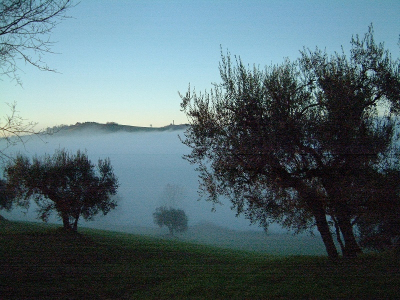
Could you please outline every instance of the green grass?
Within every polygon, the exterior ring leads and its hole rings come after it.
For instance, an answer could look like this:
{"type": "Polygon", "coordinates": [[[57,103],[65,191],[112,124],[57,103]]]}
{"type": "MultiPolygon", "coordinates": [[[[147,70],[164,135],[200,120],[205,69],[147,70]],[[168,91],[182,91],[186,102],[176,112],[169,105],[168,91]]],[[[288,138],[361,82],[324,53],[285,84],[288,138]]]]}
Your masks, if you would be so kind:
{"type": "Polygon", "coordinates": [[[379,255],[365,255],[353,261],[343,260],[334,263],[322,256],[297,256],[277,257],[255,252],[237,251],[173,240],[122,233],[89,229],[82,229],[79,234],[66,233],[55,226],[31,223],[0,221],[0,299],[219,299],[335,299],[348,298],[355,299],[398,298],[400,294],[400,268],[399,257],[393,254],[379,255]]]}
{"type": "Polygon", "coordinates": [[[187,242],[245,251],[254,252],[260,252],[272,255],[280,256],[297,255],[312,255],[316,256],[325,255],[326,253],[322,240],[319,235],[311,236],[307,234],[295,235],[288,233],[281,233],[271,232],[267,234],[263,231],[257,231],[253,230],[243,231],[230,229],[210,223],[203,222],[189,227],[187,231],[183,233],[179,233],[174,237],[170,237],[168,228],[128,226],[130,225],[121,226],[108,224],[102,226],[97,224],[95,228],[152,236],[165,239],[177,239],[187,242]]]}

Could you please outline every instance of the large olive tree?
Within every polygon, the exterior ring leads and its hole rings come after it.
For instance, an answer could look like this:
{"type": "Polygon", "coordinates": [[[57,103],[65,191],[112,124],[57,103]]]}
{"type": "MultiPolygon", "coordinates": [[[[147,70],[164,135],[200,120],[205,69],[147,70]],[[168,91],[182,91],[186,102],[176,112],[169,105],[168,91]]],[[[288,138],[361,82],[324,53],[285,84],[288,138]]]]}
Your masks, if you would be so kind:
{"type": "Polygon", "coordinates": [[[374,43],[372,27],[362,39],[357,36],[350,41],[352,46],[349,58],[343,53],[336,53],[331,56],[320,50],[303,50],[300,58],[294,62],[287,60],[282,64],[261,69],[246,67],[239,58],[233,63],[229,55],[222,55],[220,71],[222,81],[209,93],[199,94],[190,90],[182,97],[182,109],[188,117],[190,123],[183,142],[193,150],[185,158],[198,166],[201,181],[200,189],[212,202],[218,202],[220,195],[229,198],[238,212],[265,227],[271,222],[278,222],[284,226],[299,231],[316,226],[321,235],[329,257],[335,259],[338,255],[331,230],[334,223],[344,255],[355,256],[360,249],[355,238],[353,227],[357,218],[369,209],[365,189],[374,185],[364,185],[368,180],[367,173],[383,173],[381,161],[394,151],[394,117],[398,111],[400,100],[400,88],[399,61],[393,61],[383,45],[374,43]]]}

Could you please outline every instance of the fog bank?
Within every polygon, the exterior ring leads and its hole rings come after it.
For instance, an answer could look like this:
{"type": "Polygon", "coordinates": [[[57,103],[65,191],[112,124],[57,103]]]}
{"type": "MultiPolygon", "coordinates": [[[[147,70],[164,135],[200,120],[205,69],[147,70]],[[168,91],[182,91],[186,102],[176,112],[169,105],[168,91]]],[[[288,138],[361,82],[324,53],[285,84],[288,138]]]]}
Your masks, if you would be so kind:
{"type": "MultiPolygon", "coordinates": [[[[79,149],[86,150],[89,157],[95,164],[99,158],[109,157],[115,173],[119,180],[120,186],[118,191],[119,203],[118,207],[105,216],[97,215],[94,221],[90,221],[85,225],[93,227],[100,226],[104,227],[107,223],[124,226],[144,226],[155,227],[152,215],[156,207],[166,203],[163,197],[163,192],[168,184],[182,187],[184,197],[178,200],[178,207],[186,211],[189,221],[189,226],[205,221],[236,230],[263,230],[255,225],[250,226],[250,222],[242,216],[236,217],[235,212],[231,210],[231,204],[227,201],[223,201],[223,205],[216,205],[216,212],[211,212],[213,204],[204,200],[198,201],[198,174],[193,166],[183,159],[181,155],[189,153],[190,149],[181,143],[178,137],[184,135],[184,130],[176,130],[172,131],[152,132],[129,132],[107,133],[98,131],[64,134],[56,133],[41,140],[35,137],[24,145],[20,144],[8,149],[7,153],[13,155],[20,152],[30,157],[47,153],[52,155],[56,149],[64,148],[74,153],[79,149]]],[[[0,212],[6,218],[17,220],[36,220],[36,214],[32,206],[26,215],[18,207],[10,213],[0,212]]],[[[273,226],[270,231],[279,230],[278,226],[273,226]]],[[[52,222],[57,221],[53,217],[52,222]]]]}

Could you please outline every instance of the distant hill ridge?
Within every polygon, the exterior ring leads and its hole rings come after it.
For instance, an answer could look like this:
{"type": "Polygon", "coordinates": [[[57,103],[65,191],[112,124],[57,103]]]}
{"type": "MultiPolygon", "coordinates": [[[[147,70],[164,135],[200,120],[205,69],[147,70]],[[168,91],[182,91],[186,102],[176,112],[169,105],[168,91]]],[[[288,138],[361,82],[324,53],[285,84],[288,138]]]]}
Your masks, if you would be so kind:
{"type": "Polygon", "coordinates": [[[107,133],[120,132],[152,132],[167,131],[182,130],[184,129],[189,125],[185,124],[176,125],[172,124],[162,127],[145,127],[126,125],[121,125],[117,123],[113,122],[108,122],[105,124],[94,122],[87,122],[81,123],[79,122],[74,125],[63,125],[50,127],[45,130],[49,133],[60,133],[64,134],[67,133],[71,133],[87,131],[98,131],[107,133]]]}

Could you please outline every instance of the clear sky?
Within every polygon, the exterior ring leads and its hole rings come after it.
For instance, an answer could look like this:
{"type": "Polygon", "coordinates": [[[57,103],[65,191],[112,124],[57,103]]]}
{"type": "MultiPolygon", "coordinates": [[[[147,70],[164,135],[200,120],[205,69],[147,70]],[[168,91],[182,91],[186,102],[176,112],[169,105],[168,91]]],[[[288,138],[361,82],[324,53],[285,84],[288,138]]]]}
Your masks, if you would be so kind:
{"type": "Polygon", "coordinates": [[[198,90],[210,89],[212,82],[220,82],[218,67],[221,45],[224,52],[228,49],[232,55],[239,55],[245,63],[263,66],[282,62],[285,56],[295,60],[304,46],[312,49],[316,47],[326,48],[328,52],[339,51],[342,44],[348,50],[352,34],[365,34],[371,22],[374,26],[376,42],[384,42],[394,58],[400,57],[399,37],[400,31],[400,1],[343,1],[339,0],[291,1],[219,0],[201,1],[178,0],[145,1],[123,0],[82,0],[68,12],[73,18],[65,20],[56,27],[51,38],[57,42],[52,50],[60,54],[45,55],[44,61],[60,73],[42,72],[21,62],[19,66],[23,87],[17,85],[4,76],[0,82],[0,117],[4,116],[7,111],[4,103],[16,101],[19,112],[25,118],[39,123],[39,128],[50,126],[90,121],[103,123],[108,122],[139,126],[164,126],[174,122],[178,125],[187,121],[180,109],[178,91],[185,94],[189,83],[198,90]]]}

